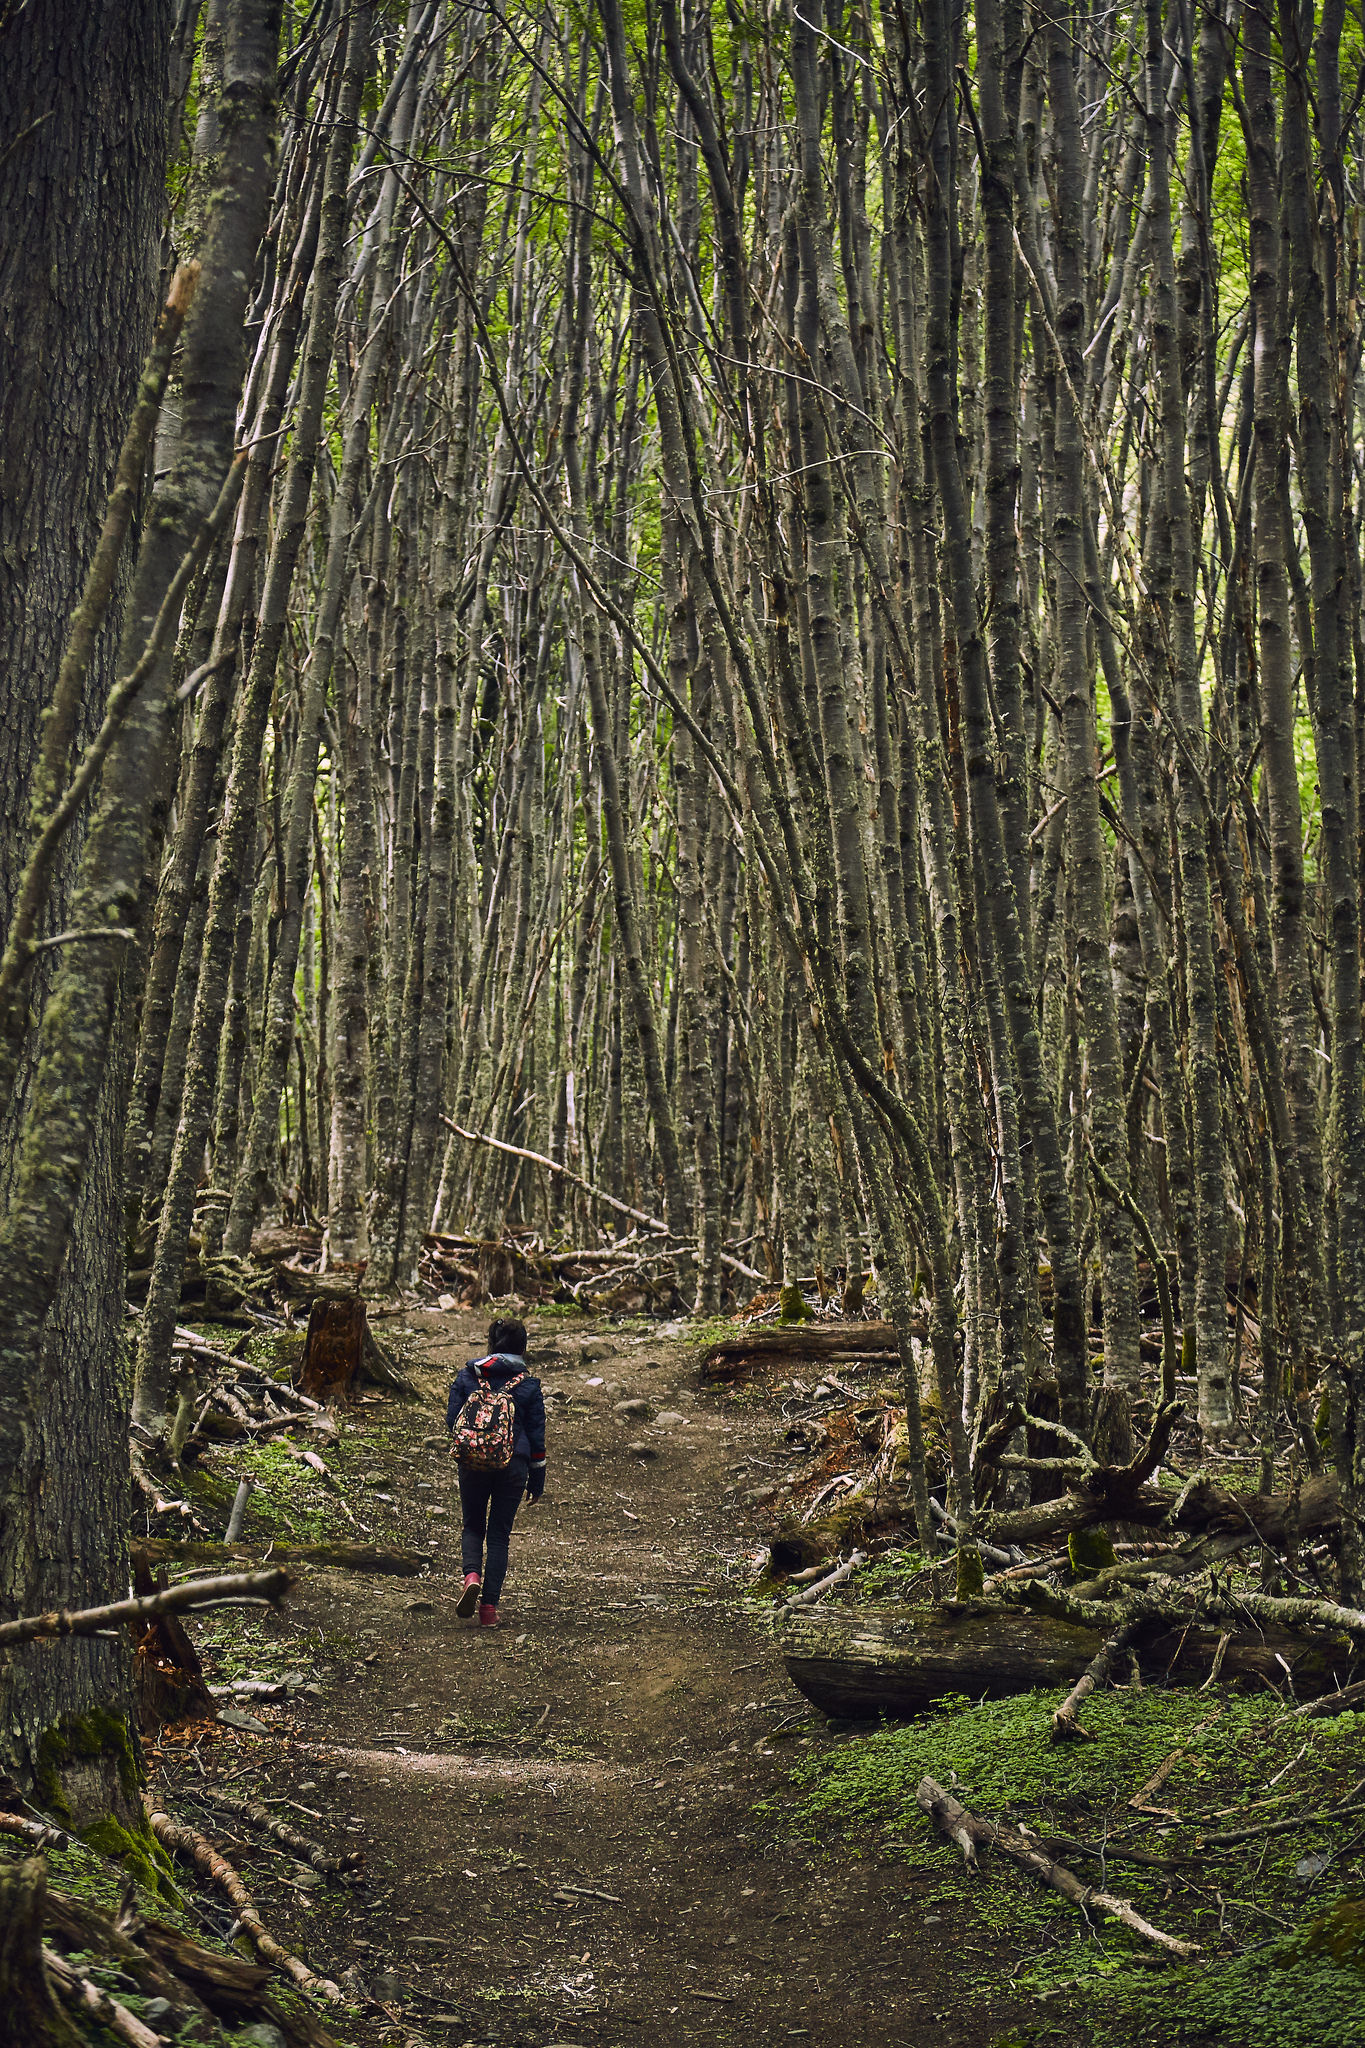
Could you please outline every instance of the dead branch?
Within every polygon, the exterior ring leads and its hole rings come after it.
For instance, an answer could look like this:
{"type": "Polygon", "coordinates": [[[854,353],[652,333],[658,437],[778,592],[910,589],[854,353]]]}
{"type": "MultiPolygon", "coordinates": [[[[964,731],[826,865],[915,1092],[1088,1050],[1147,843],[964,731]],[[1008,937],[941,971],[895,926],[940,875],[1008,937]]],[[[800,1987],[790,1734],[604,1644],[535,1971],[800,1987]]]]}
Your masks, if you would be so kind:
{"type": "Polygon", "coordinates": [[[1096,1909],[1167,1952],[1185,1961],[1199,1952],[1198,1946],[1166,1934],[1139,1915],[1129,1901],[1082,1884],[1073,1873],[1018,1831],[1000,1823],[985,1823],[976,1818],[931,1777],[925,1777],[917,1790],[917,1804],[948,1837],[963,1847],[969,1863],[975,1864],[979,1850],[992,1847],[1064,1897],[1088,1918],[1091,1909],[1096,1909]],[[963,1837],[970,1839],[973,1854],[967,1855],[963,1837]]]}
{"type": "MultiPolygon", "coordinates": [[[[544,1154],[510,1144],[487,1135],[465,1130],[442,1112],[440,1121],[468,1142],[485,1146],[544,1167],[579,1188],[593,1200],[599,1202],[650,1230],[666,1236],[670,1235],[667,1222],[636,1209],[601,1190],[570,1169],[544,1154]]],[[[732,1255],[723,1251],[718,1254],[721,1264],[760,1284],[765,1276],[732,1255]]]]}
{"type": "MultiPolygon", "coordinates": [[[[309,1565],[390,1576],[415,1577],[427,1569],[432,1558],[418,1553],[353,1544],[323,1543],[314,1545],[271,1545],[269,1555],[283,1565],[309,1565]]],[[[151,1538],[142,1543],[151,1560],[202,1566],[229,1561],[235,1557],[250,1559],[252,1546],[244,1545],[231,1549],[218,1541],[183,1541],[169,1538],[151,1538]]]]}
{"type": "Polygon", "coordinates": [[[214,1806],[237,1815],[270,1835],[321,1874],[341,1876],[355,1872],[364,1858],[359,1849],[338,1857],[303,1835],[260,1803],[216,1787],[205,1791],[204,1795],[214,1806]]]}
{"type": "Polygon", "coordinates": [[[187,1582],[140,1599],[130,1599],[87,1610],[73,1611],[60,1610],[0,1623],[0,1648],[40,1638],[95,1634],[124,1624],[135,1625],[161,1614],[185,1612],[201,1606],[245,1602],[277,1602],[289,1588],[290,1574],[280,1567],[262,1571],[187,1582]]]}
{"type": "Polygon", "coordinates": [[[42,1957],[47,1973],[63,1998],[75,2011],[105,2027],[130,2048],[166,2048],[166,2039],[62,1957],[44,1946],[42,1957]]]}
{"type": "Polygon", "coordinates": [[[20,1837],[39,1850],[50,1848],[64,1850],[70,1846],[70,1837],[60,1828],[43,1821],[35,1821],[14,1812],[0,1812],[0,1832],[20,1837]]]}
{"type": "Polygon", "coordinates": [[[316,1974],[301,1959],[284,1949],[265,1927],[240,1876],[203,1835],[175,1821],[144,1798],[149,1825],[157,1839],[169,1849],[192,1862],[204,1878],[218,1887],[236,1910],[240,1927],[248,1934],[259,1954],[290,1979],[299,1989],[322,1996],[332,2003],[339,2003],[342,1995],[335,1983],[316,1974]]]}
{"type": "Polygon", "coordinates": [[[865,1553],[855,1550],[849,1559],[790,1599],[786,1604],[789,1609],[813,1605],[837,1585],[849,1577],[859,1564],[865,1560],[865,1553]]]}
{"type": "Polygon", "coordinates": [[[1365,1681],[1358,1681],[1331,1694],[1299,1705],[1288,1718],[1327,1718],[1365,1707],[1365,1681]]]}
{"type": "Polygon", "coordinates": [[[1051,1720],[1051,1735],[1055,1741],[1087,1739],[1077,1717],[1081,1704],[1097,1687],[1106,1681],[1117,1659],[1143,1625],[1140,1616],[1123,1619],[1112,1635],[1104,1641],[1051,1720]]]}

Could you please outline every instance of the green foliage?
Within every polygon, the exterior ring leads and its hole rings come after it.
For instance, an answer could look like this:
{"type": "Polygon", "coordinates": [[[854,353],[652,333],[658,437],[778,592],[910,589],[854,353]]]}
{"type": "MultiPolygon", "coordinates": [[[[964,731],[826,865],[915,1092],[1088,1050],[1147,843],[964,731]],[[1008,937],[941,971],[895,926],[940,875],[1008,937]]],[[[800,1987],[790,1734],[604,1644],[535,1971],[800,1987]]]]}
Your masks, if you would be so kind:
{"type": "Polygon", "coordinates": [[[1136,2048],[1186,2044],[1225,2044],[1225,2048],[1319,2048],[1319,2044],[1350,2048],[1365,2042],[1365,1986],[1358,1947],[1345,1962],[1315,1946],[1319,1927],[1349,1915],[1359,1924],[1365,1904],[1340,1900],[1322,1919],[1241,1956],[1155,1978],[1134,1972],[1116,1976],[1094,1993],[1096,2041],[1121,2039],[1136,2048]]]}
{"type": "Polygon", "coordinates": [[[848,1583],[859,1601],[876,1602],[902,1597],[907,1593],[911,1580],[926,1568],[929,1562],[921,1551],[913,1547],[898,1547],[871,1558],[858,1568],[848,1583]]]}
{"type": "Polygon", "coordinates": [[[1236,1730],[1259,1728],[1281,1710],[1273,1697],[1231,1698],[1215,1727],[1193,1733],[1210,1715],[1209,1699],[1189,1692],[1151,1690],[1138,1695],[1117,1689],[1096,1695],[1086,1703],[1085,1724],[1090,1742],[1057,1745],[1049,1740],[1049,1720],[1058,1700],[1053,1692],[1037,1692],[975,1705],[963,1696],[942,1700],[936,1714],[911,1724],[887,1728],[804,1766],[798,1774],[806,1792],[801,1809],[803,1820],[865,1826],[879,1823],[895,1831],[922,1824],[914,1794],[926,1773],[958,1788],[964,1800],[994,1815],[1051,1809],[1100,1809],[1128,1797],[1173,1748],[1189,1742],[1193,1750],[1184,1774],[1201,1778],[1218,1769],[1236,1730]]]}

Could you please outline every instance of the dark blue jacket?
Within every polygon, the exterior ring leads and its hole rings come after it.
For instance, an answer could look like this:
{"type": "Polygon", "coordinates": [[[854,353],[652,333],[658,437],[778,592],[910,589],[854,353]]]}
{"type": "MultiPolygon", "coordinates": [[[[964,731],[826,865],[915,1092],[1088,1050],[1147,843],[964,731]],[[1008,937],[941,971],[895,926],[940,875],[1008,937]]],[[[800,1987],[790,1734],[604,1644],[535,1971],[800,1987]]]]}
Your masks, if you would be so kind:
{"type": "Polygon", "coordinates": [[[487,1357],[470,1361],[462,1369],[450,1390],[447,1412],[447,1428],[452,1431],[466,1403],[483,1380],[497,1389],[519,1374],[527,1375],[512,1391],[516,1420],[514,1456],[526,1456],[534,1473],[545,1466],[545,1408],[540,1382],[528,1373],[525,1359],[507,1354],[493,1354],[487,1357]]]}

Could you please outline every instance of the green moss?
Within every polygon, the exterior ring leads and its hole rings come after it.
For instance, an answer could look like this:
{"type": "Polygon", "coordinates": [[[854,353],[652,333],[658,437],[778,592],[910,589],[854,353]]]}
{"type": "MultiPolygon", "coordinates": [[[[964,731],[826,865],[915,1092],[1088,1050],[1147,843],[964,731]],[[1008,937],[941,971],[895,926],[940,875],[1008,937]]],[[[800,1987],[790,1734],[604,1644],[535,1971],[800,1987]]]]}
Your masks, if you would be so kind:
{"type": "Polygon", "coordinates": [[[957,1556],[956,1598],[960,1601],[969,1601],[981,1597],[984,1591],[984,1563],[980,1552],[974,1544],[959,1545],[957,1556]]]}
{"type": "Polygon", "coordinates": [[[798,1284],[792,1283],[781,1286],[779,1297],[779,1322],[783,1324],[801,1323],[812,1319],[812,1312],[798,1284]]]}
{"type": "Polygon", "coordinates": [[[126,1718],[108,1707],[96,1707],[81,1715],[67,1716],[47,1731],[40,1744],[35,1772],[35,1793],[44,1810],[73,1827],[74,1821],[64,1782],[64,1773],[81,1762],[113,1761],[123,1803],[130,1818],[124,1820],[111,1811],[79,1830],[78,1838],[88,1848],[123,1865],[128,1874],[161,1900],[174,1905],[179,1900],[169,1860],[152,1834],[141,1809],[142,1768],[126,1718]]]}
{"type": "Polygon", "coordinates": [[[908,1596],[910,1583],[930,1562],[918,1548],[906,1545],[893,1548],[869,1559],[859,1566],[848,1586],[856,1600],[877,1602],[908,1596]]]}
{"type": "Polygon", "coordinates": [[[1365,1899],[1344,1897],[1337,1899],[1325,1913],[1299,1930],[1292,1943],[1299,1958],[1328,1958],[1339,1967],[1348,1969],[1365,1976],[1365,1899]]]}
{"type": "Polygon", "coordinates": [[[124,1868],[143,1888],[168,1904],[179,1904],[179,1897],[170,1860],[143,1818],[130,1827],[109,1814],[83,1830],[80,1838],[86,1845],[107,1858],[120,1862],[124,1868]]]}
{"type": "Polygon", "coordinates": [[[183,1493],[198,1507],[211,1517],[224,1523],[231,1509],[236,1489],[235,1485],[204,1466],[187,1464],[182,1470],[183,1493]]]}
{"type": "Polygon", "coordinates": [[[1100,1570],[1116,1564],[1118,1560],[1112,1541],[1102,1529],[1092,1528],[1072,1531],[1068,1539],[1068,1557],[1072,1571],[1079,1574],[1100,1570]]]}
{"type": "Polygon", "coordinates": [[[138,1809],[143,1776],[140,1761],[126,1718],[111,1708],[95,1707],[80,1715],[68,1715],[48,1729],[39,1746],[35,1771],[35,1790],[45,1811],[70,1824],[72,1817],[62,1781],[63,1772],[74,1763],[109,1758],[114,1761],[121,1792],[130,1810],[138,1809]]]}

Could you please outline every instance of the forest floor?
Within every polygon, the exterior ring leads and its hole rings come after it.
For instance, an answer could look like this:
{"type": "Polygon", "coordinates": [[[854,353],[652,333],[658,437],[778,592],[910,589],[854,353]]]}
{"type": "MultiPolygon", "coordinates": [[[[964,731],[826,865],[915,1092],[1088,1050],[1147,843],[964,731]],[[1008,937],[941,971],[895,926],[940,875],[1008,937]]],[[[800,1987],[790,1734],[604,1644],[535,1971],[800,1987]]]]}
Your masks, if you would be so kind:
{"type": "MultiPolygon", "coordinates": [[[[769,2048],[1076,2048],[1102,2040],[1160,2048],[1365,2048],[1365,1714],[1298,1719],[1291,1688],[1114,1684],[1085,1703],[1086,1742],[1049,1742],[1054,1694],[938,1702],[933,1714],[874,1730],[826,1721],[790,1686],[770,1628],[772,1589],[758,1583],[775,1519],[795,1494],[816,1389],[799,1379],[703,1386],[697,1327],[531,1316],[531,1362],[547,1391],[549,1474],[544,1503],[520,1512],[499,1632],[459,1621],[459,1505],[443,1417],[450,1380],[483,1345],[486,1321],[468,1312],[407,1309],[377,1324],[419,1389],[417,1401],[367,1397],[325,1449],[330,1487],[296,1445],[230,1440],[213,1453],[195,1499],[224,1513],[241,1476],[256,1480],[246,1534],[257,1557],[275,1542],[366,1542],[430,1559],[419,1577],[303,1567],[282,1611],[202,1613],[193,1623],[220,1715],[167,1729],[148,1753],[154,1792],[175,1816],[203,1828],[241,1870],[269,1930],[343,1988],[336,2036],[361,2048],[664,2048],[690,2043],[769,2048]],[[1076,1872],[1126,1896],[1159,1928],[1199,1947],[1184,1965],[1075,1908],[995,1859],[974,1876],[917,1811],[915,1790],[925,1773],[958,1790],[982,1819],[1004,1818],[1066,1843],[1076,1872]],[[363,1849],[363,1884],[329,1882],[213,1805],[217,1787],[255,1796],[330,1850],[363,1849]]],[[[893,1544],[836,1591],[837,1604],[923,1596],[922,1557],[893,1544]]],[[[186,1924],[226,1938],[233,1909],[187,1890],[186,1924]]],[[[1204,1454],[1192,1438],[1170,1462],[1177,1486],[1204,1454]]],[[[288,1371],[290,1337],[258,1339],[288,1371]]],[[[90,1879],[58,1855],[61,1882],[90,1879]]],[[[852,1440],[830,1422],[831,1457],[852,1440]]]]}
{"type": "Polygon", "coordinates": [[[836,1840],[800,1821],[801,1765],[862,1738],[834,1730],[791,1688],[759,1607],[742,1599],[764,1544],[736,1478],[761,1476],[776,1417],[762,1396],[700,1390],[696,1346],[633,1326],[604,1330],[532,1318],[531,1359],[548,1392],[549,1477],[544,1504],[520,1513],[498,1633],[459,1621],[459,1509],[443,1428],[446,1390],[461,1363],[481,1348],[484,1323],[470,1312],[412,1312],[381,1323],[422,1392],[421,1403],[367,1406],[330,1457],[354,1512],[377,1534],[429,1553],[433,1571],[419,1580],[308,1570],[280,1616],[198,1624],[215,1679],[291,1677],[286,1707],[242,1705],[259,1729],[220,1726],[154,1754],[154,1789],[185,1815],[210,1779],[281,1801],[279,1812],[331,1846],[365,1845],[367,1884],[348,1892],[235,1837],[206,1805],[198,1820],[240,1865],[269,1927],[365,2003],[338,2030],[358,2044],[406,2038],[518,2048],[754,2043],[839,2048],[865,2042],[971,2048],[1014,2039],[1037,2005],[1008,1990],[1012,1944],[946,1891],[940,1850],[906,1857],[873,1826],[836,1840]],[[618,1402],[647,1400],[651,1419],[617,1417],[618,1402]]]}

